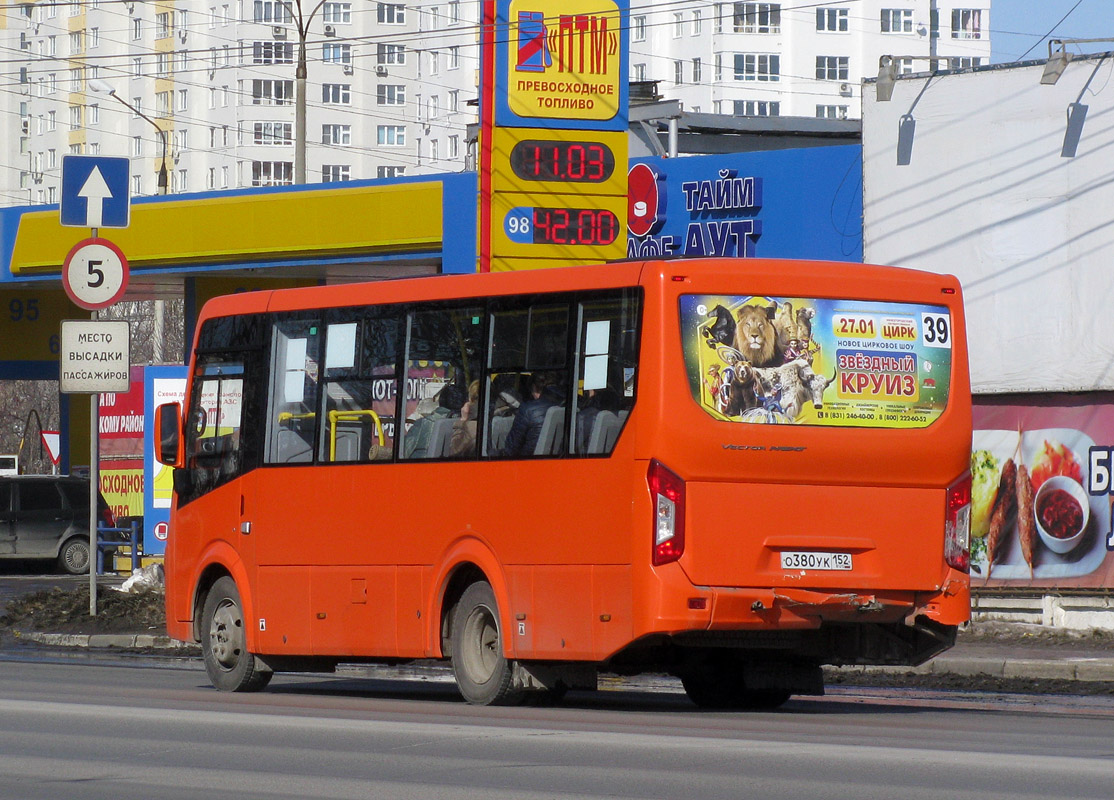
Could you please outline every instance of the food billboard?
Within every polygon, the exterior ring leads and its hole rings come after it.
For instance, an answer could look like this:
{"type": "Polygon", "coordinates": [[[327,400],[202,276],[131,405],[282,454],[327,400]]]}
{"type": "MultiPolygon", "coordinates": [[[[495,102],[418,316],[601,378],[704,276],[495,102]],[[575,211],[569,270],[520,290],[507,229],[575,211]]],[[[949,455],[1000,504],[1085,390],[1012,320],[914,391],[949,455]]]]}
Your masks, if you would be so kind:
{"type": "Polygon", "coordinates": [[[1095,395],[1012,396],[983,400],[976,398],[972,458],[972,587],[1027,587],[1053,589],[1114,587],[1114,533],[1111,529],[1112,479],[1114,443],[1114,394],[1107,403],[1095,403],[1095,395]]]}

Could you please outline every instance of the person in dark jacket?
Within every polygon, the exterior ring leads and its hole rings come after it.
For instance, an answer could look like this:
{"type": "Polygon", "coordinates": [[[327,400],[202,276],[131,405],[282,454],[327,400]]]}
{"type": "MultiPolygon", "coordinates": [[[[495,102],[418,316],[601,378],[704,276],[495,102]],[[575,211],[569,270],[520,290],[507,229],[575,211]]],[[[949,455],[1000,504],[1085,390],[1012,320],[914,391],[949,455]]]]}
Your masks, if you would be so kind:
{"type": "Polygon", "coordinates": [[[563,402],[564,397],[552,373],[539,372],[532,376],[530,387],[530,397],[516,411],[512,425],[501,452],[502,456],[533,456],[537,445],[548,409],[563,402]]]}

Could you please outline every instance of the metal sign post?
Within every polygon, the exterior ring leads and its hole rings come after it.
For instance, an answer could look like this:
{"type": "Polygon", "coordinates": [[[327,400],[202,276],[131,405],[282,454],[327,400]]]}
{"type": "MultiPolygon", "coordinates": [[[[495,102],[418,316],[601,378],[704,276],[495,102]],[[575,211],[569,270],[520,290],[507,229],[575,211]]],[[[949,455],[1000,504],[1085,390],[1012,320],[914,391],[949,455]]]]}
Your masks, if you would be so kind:
{"type": "Polygon", "coordinates": [[[89,570],[90,592],[90,614],[96,616],[96,584],[97,522],[99,498],[99,395],[103,392],[126,393],[130,388],[130,323],[121,320],[99,321],[97,312],[93,311],[91,320],[66,320],[62,322],[60,342],[60,392],[66,394],[81,393],[90,394],[90,559],[89,570]]]}

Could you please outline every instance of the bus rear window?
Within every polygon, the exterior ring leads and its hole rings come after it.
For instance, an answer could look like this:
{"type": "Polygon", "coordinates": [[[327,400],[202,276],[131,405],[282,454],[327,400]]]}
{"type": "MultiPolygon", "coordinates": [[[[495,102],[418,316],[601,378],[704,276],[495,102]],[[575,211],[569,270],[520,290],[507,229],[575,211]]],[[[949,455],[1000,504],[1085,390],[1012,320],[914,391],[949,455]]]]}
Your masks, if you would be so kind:
{"type": "Polygon", "coordinates": [[[946,408],[950,389],[952,351],[950,311],[944,306],[850,300],[738,295],[684,295],[679,299],[684,355],[692,396],[708,414],[722,421],[881,428],[922,428],[931,425],[946,408]]]}

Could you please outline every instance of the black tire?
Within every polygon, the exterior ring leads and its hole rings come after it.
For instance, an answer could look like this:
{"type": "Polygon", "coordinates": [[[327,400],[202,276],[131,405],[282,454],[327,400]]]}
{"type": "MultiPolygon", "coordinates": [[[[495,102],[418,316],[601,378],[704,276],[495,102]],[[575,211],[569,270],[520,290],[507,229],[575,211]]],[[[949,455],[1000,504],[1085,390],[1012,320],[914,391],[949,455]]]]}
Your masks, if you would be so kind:
{"type": "Polygon", "coordinates": [[[70,575],[88,575],[90,568],[90,551],[88,538],[72,537],[65,542],[59,552],[57,563],[59,570],[70,575]]]}
{"type": "Polygon", "coordinates": [[[202,615],[201,644],[205,668],[213,686],[220,691],[237,692],[261,691],[269,682],[274,673],[247,650],[242,606],[236,585],[232,578],[226,576],[217,580],[209,590],[204,603],[202,615]]]}
{"type": "Polygon", "coordinates": [[[727,660],[709,660],[685,671],[681,676],[682,685],[690,699],[701,708],[716,710],[772,710],[778,708],[790,699],[792,692],[786,689],[774,688],[748,689],[743,682],[741,666],[727,660]]]}
{"type": "Polygon", "coordinates": [[[467,588],[455,607],[452,628],[452,667],[460,693],[468,703],[478,705],[515,705],[521,703],[525,695],[523,691],[512,686],[513,664],[504,657],[498,609],[493,590],[487,582],[476,582],[467,588]]]}

